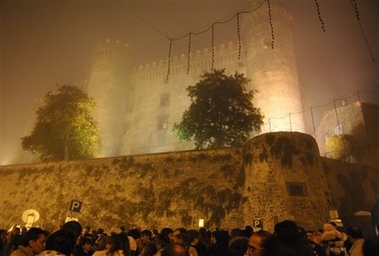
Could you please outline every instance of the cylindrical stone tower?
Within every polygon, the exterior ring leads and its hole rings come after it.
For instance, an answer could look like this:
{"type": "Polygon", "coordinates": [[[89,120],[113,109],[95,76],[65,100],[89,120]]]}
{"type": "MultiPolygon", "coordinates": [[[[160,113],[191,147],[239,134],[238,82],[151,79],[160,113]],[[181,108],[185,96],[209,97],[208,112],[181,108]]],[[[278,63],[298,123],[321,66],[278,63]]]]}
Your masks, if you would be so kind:
{"type": "Polygon", "coordinates": [[[327,180],[319,153],[317,144],[315,140],[311,135],[295,132],[277,132],[273,133],[266,133],[252,138],[245,146],[245,195],[248,200],[244,204],[243,211],[246,223],[251,223],[255,220],[262,220],[264,229],[273,231],[275,223],[285,220],[295,220],[299,226],[316,229],[321,226],[328,220],[331,201],[331,197],[327,180]]]}
{"type": "Polygon", "coordinates": [[[121,139],[124,132],[124,119],[126,107],[130,105],[133,100],[133,89],[130,83],[131,61],[128,46],[117,41],[112,41],[108,40],[98,45],[95,50],[94,55],[91,73],[87,90],[89,95],[95,99],[96,103],[96,108],[94,112],[94,116],[99,124],[99,133],[102,144],[100,155],[102,157],[115,156],[119,155],[120,148],[122,143],[121,139]]]}
{"type": "Polygon", "coordinates": [[[298,81],[295,54],[292,33],[292,29],[294,25],[293,18],[284,10],[280,6],[272,4],[269,11],[268,5],[264,4],[255,11],[244,15],[242,24],[243,46],[246,52],[247,77],[251,79],[251,89],[255,89],[259,91],[254,97],[254,106],[260,108],[265,116],[264,123],[263,132],[283,131],[294,131],[305,132],[303,114],[294,114],[301,112],[302,108],[300,92],[298,81]]]}

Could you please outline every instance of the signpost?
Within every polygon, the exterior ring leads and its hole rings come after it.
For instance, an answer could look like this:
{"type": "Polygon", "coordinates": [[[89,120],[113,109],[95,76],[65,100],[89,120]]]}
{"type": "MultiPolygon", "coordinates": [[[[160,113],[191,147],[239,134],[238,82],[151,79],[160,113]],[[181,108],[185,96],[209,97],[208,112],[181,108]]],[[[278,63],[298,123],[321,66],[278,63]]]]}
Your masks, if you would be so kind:
{"type": "Polygon", "coordinates": [[[77,200],[71,200],[71,201],[69,209],[70,212],[75,212],[80,213],[82,205],[82,202],[77,200]]]}
{"type": "Polygon", "coordinates": [[[257,219],[253,220],[253,231],[255,232],[259,231],[263,229],[263,220],[255,220],[257,219]]]}

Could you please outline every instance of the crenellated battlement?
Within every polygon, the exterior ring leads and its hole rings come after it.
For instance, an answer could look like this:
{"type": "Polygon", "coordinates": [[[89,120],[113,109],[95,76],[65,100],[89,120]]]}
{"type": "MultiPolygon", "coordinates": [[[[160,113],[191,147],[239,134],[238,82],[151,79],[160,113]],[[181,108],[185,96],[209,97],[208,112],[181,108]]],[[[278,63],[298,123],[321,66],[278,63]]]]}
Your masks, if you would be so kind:
{"type": "Polygon", "coordinates": [[[93,64],[94,62],[105,61],[112,61],[123,62],[126,60],[130,60],[130,49],[129,45],[118,40],[114,40],[106,39],[108,40],[98,43],[95,47],[95,49],[92,58],[93,64]]]}
{"type": "MultiPolygon", "coordinates": [[[[232,56],[236,56],[236,62],[238,59],[238,45],[232,42],[227,43],[229,44],[222,44],[214,49],[214,57],[215,63],[224,60],[228,57],[232,56]]],[[[198,50],[190,53],[190,62],[191,66],[193,63],[210,62],[212,55],[212,50],[206,48],[202,50],[198,50]]],[[[161,60],[157,62],[150,63],[133,68],[134,71],[139,72],[137,71],[143,72],[142,71],[154,69],[167,68],[168,63],[168,59],[164,60],[161,60]]],[[[175,56],[171,58],[170,63],[173,67],[174,66],[188,65],[188,55],[183,53],[179,56],[175,56]]],[[[219,63],[222,64],[224,63],[219,63]]]]}

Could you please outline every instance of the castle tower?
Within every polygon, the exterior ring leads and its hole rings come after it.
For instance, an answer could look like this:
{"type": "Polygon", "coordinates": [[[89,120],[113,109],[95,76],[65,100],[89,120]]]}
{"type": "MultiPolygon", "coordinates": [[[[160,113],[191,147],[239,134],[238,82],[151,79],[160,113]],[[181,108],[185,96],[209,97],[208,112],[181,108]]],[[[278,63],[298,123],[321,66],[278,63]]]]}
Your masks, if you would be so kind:
{"type": "Polygon", "coordinates": [[[302,113],[296,114],[302,110],[300,91],[298,81],[292,31],[294,24],[293,18],[285,11],[276,5],[271,5],[270,11],[271,17],[271,23],[273,27],[274,41],[272,37],[268,6],[265,4],[255,11],[242,16],[243,19],[242,24],[243,46],[246,52],[247,77],[251,79],[251,88],[259,91],[254,97],[254,106],[260,108],[265,116],[263,132],[284,131],[294,131],[305,132],[303,116],[302,113]]]}
{"type": "Polygon", "coordinates": [[[117,41],[112,41],[108,40],[98,45],[95,50],[90,77],[87,90],[89,95],[95,99],[96,103],[96,108],[94,112],[94,116],[99,124],[99,133],[102,144],[100,155],[102,157],[115,156],[119,155],[122,144],[121,138],[124,133],[125,113],[126,109],[133,105],[133,87],[131,86],[129,77],[131,69],[131,65],[130,56],[128,52],[128,46],[117,41]]]}

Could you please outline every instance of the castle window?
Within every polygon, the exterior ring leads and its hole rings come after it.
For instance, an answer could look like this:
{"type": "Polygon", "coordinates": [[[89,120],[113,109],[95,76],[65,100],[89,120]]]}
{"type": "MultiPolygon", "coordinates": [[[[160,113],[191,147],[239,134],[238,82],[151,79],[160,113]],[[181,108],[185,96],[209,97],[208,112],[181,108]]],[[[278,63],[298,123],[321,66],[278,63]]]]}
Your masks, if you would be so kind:
{"type": "Polygon", "coordinates": [[[166,94],[161,94],[160,101],[160,107],[165,107],[170,105],[170,94],[168,93],[166,94]]]}
{"type": "Polygon", "coordinates": [[[170,116],[166,115],[164,116],[159,116],[157,122],[157,130],[167,130],[168,126],[168,117],[170,116]]]}
{"type": "Polygon", "coordinates": [[[307,196],[307,192],[306,185],[305,183],[295,182],[287,182],[287,185],[286,183],[288,194],[291,196],[307,196]]]}

